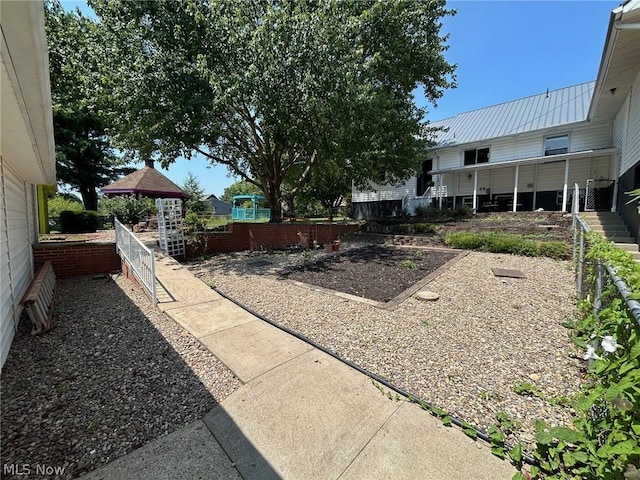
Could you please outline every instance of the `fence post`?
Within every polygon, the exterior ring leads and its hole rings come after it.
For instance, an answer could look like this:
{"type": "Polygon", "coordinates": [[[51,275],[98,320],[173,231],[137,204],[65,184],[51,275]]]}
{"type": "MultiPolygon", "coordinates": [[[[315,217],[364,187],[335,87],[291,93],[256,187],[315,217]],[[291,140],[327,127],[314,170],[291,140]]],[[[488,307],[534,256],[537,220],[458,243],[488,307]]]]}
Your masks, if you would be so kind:
{"type": "Polygon", "coordinates": [[[602,263],[599,260],[596,265],[596,270],[595,289],[594,294],[593,313],[595,318],[597,316],[602,307],[602,302],[601,298],[602,294],[603,276],[603,271],[604,271],[602,263]]]}
{"type": "Polygon", "coordinates": [[[579,254],[578,268],[577,277],[577,296],[580,301],[582,299],[583,275],[584,253],[584,231],[580,226],[579,254]]]}

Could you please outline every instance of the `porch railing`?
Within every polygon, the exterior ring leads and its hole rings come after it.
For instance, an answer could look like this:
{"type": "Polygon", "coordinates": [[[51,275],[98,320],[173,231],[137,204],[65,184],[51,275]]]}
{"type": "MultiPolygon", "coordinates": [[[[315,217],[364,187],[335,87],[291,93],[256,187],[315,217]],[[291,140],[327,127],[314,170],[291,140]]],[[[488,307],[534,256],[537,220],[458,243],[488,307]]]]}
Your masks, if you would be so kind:
{"type": "MultiPolygon", "coordinates": [[[[629,310],[635,319],[636,323],[640,326],[640,302],[632,298],[632,292],[624,280],[618,276],[615,268],[611,265],[598,262],[594,265],[595,271],[595,278],[592,285],[585,285],[585,277],[584,273],[587,266],[587,261],[585,258],[585,234],[590,231],[590,227],[586,223],[578,214],[576,201],[575,206],[573,210],[573,231],[574,235],[573,256],[574,264],[576,267],[577,296],[580,300],[584,298],[586,291],[592,291],[593,297],[593,305],[594,313],[597,314],[602,309],[602,298],[606,285],[614,284],[618,293],[626,303],[629,310]]],[[[578,186],[575,186],[577,194],[578,186]]]]}
{"type": "Polygon", "coordinates": [[[118,252],[123,256],[142,285],[149,294],[152,300],[154,309],[157,305],[155,266],[155,255],[153,249],[150,249],[140,242],[140,240],[127,228],[115,218],[114,222],[116,237],[116,247],[118,252]]]}
{"type": "Polygon", "coordinates": [[[248,208],[232,207],[232,220],[269,220],[271,215],[271,210],[267,208],[248,208]]]}

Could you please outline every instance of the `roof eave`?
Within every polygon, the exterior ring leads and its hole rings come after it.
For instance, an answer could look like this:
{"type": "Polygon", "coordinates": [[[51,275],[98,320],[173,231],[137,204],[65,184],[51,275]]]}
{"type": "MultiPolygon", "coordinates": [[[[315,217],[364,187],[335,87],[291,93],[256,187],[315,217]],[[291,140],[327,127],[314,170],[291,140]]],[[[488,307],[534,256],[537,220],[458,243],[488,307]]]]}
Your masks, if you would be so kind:
{"type": "Polygon", "coordinates": [[[601,60],[599,67],[593,94],[587,115],[587,121],[589,121],[594,117],[597,105],[599,101],[606,78],[619,32],[619,30],[615,28],[615,24],[622,16],[624,6],[622,5],[611,11],[610,20],[606,36],[605,44],[601,60]]]}

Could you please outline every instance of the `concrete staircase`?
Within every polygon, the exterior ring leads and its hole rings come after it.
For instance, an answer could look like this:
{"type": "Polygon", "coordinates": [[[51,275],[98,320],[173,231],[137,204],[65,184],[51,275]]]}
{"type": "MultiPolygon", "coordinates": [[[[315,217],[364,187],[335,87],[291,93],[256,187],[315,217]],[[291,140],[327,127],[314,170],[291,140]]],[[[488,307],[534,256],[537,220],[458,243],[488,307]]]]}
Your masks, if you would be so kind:
{"type": "Polygon", "coordinates": [[[600,233],[609,240],[615,243],[617,247],[630,252],[635,260],[640,262],[640,252],[638,244],[630,234],[628,228],[621,218],[617,213],[609,212],[581,212],[580,215],[592,230],[600,233]]]}

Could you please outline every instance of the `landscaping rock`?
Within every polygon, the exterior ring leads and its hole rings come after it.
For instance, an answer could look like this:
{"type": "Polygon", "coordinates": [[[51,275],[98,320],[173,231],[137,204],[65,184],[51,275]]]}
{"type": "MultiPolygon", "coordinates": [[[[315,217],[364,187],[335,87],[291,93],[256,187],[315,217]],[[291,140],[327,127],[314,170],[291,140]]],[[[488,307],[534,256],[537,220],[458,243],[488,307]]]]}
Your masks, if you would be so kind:
{"type": "Polygon", "coordinates": [[[416,299],[424,301],[436,301],[440,298],[438,294],[434,292],[425,290],[421,291],[420,291],[415,294],[416,299]]]}

